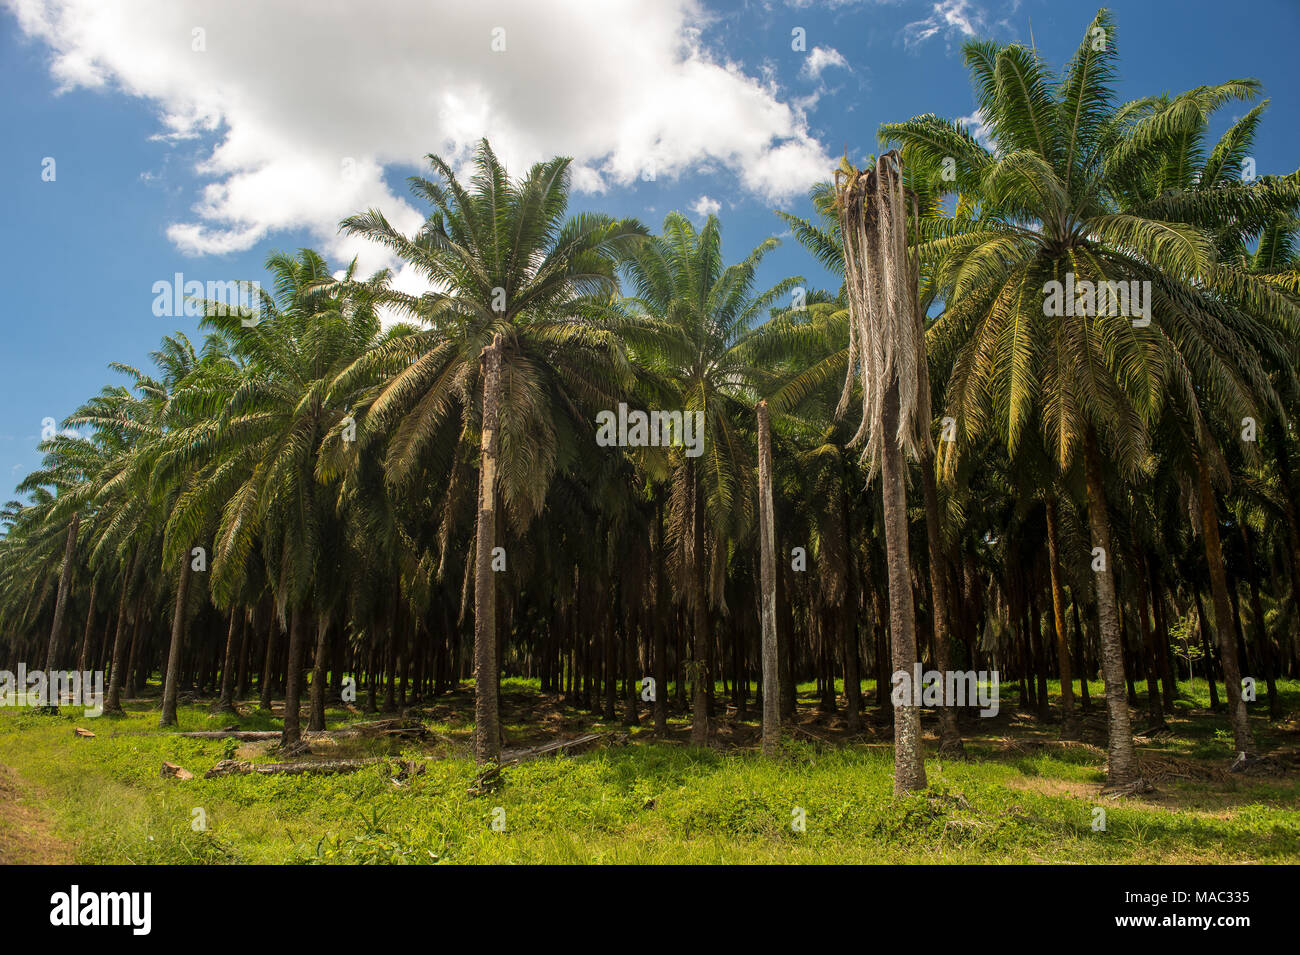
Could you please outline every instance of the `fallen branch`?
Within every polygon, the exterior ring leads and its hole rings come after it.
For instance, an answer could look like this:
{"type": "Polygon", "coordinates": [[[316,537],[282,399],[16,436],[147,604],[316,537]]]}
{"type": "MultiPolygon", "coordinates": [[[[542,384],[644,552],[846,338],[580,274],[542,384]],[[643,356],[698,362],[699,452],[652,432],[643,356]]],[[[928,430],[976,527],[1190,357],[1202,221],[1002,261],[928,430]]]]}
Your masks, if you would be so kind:
{"type": "Polygon", "coordinates": [[[600,740],[610,734],[600,733],[592,733],[566,740],[555,741],[541,746],[520,750],[515,750],[502,753],[500,761],[502,765],[517,763],[545,756],[574,751],[584,748],[600,740]]]}
{"type": "Polygon", "coordinates": [[[1153,792],[1155,788],[1144,778],[1139,778],[1132,782],[1121,786],[1102,788],[1100,795],[1116,800],[1123,797],[1153,792]]]}
{"type": "MultiPolygon", "coordinates": [[[[422,723],[408,720],[392,719],[355,724],[334,730],[310,731],[303,733],[304,738],[322,738],[359,737],[374,738],[393,737],[405,739],[424,739],[428,733],[422,723]]],[[[259,742],[280,739],[282,731],[231,730],[213,731],[191,731],[172,734],[180,737],[199,739],[233,739],[244,742],[259,742]]]]}
{"type": "Polygon", "coordinates": [[[324,774],[326,775],[350,773],[378,764],[395,763],[399,766],[399,779],[423,772],[423,765],[407,760],[396,761],[385,757],[365,758],[338,760],[308,760],[280,763],[256,764],[245,761],[222,760],[205,774],[207,779],[235,775],[253,774],[272,775],[324,774]]]}

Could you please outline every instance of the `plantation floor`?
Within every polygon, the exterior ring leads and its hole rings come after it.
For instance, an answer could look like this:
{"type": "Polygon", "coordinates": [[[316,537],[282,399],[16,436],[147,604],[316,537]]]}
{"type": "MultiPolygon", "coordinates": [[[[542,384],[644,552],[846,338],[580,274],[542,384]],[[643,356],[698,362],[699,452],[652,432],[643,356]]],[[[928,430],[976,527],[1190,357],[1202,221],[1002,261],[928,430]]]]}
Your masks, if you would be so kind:
{"type": "Polygon", "coordinates": [[[0,765],[0,864],[54,864],[72,861],[73,853],[70,845],[56,836],[38,797],[34,796],[28,784],[21,780],[8,767],[0,765]]]}
{"type": "MultiPolygon", "coordinates": [[[[872,709],[861,732],[849,734],[840,715],[818,713],[810,686],[780,757],[768,761],[756,753],[757,724],[730,711],[718,720],[718,748],[700,751],[685,744],[689,723],[675,719],[665,741],[644,728],[625,728],[541,694],[525,680],[504,680],[503,722],[510,749],[596,731],[608,734],[594,750],[505,766],[498,784],[480,782],[469,752],[473,694],[464,691],[406,711],[430,730],[424,743],[313,739],[313,757],[392,756],[394,760],[348,775],[204,777],[221,758],[276,762],[276,744],[182,738],[157,729],[156,699],[129,700],[127,717],[90,719],[69,707],[54,715],[5,708],[0,717],[0,861],[120,863],[256,862],[613,862],[1300,863],[1300,723],[1293,717],[1270,723],[1265,703],[1252,704],[1253,731],[1267,759],[1247,774],[1226,773],[1231,745],[1224,715],[1206,710],[1203,685],[1185,684],[1168,733],[1139,741],[1141,761],[1156,791],[1118,801],[1103,797],[1105,726],[1098,706],[1085,719],[1084,742],[1061,743],[1056,725],[1044,724],[1006,702],[997,718],[963,720],[966,759],[937,758],[931,718],[926,719],[928,791],[899,800],[892,797],[892,748],[887,714],[872,709]],[[193,772],[189,781],[159,775],[164,760],[193,772]],[[415,774],[399,773],[399,758],[417,765],[415,774]],[[95,738],[77,736],[74,727],[91,729],[95,738]]],[[[278,729],[279,719],[249,701],[236,719],[195,703],[181,706],[180,729],[278,729]]],[[[371,718],[354,707],[329,709],[330,728],[371,718]]],[[[1283,712],[1300,712],[1300,683],[1282,684],[1283,712]]],[[[1136,708],[1134,726],[1144,727],[1144,711],[1136,708]]]]}

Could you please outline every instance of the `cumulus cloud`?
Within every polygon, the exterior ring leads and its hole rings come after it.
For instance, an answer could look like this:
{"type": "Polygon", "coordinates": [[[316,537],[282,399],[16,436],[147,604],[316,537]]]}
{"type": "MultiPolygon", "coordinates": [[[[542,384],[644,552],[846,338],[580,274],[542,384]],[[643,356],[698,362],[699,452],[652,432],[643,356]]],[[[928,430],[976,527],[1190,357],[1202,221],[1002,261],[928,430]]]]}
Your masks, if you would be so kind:
{"type": "Polygon", "coordinates": [[[720,210],[721,206],[720,202],[706,195],[701,195],[691,207],[692,210],[700,220],[706,220],[710,215],[714,215],[720,210]]]}
{"type": "Polygon", "coordinates": [[[801,75],[815,79],[819,78],[824,70],[831,67],[850,69],[846,60],[835,48],[815,46],[808,56],[801,71],[801,75]]]}
{"type": "Polygon", "coordinates": [[[362,270],[388,263],[385,253],[336,233],[339,219],[362,208],[381,207],[402,230],[417,228],[421,213],[388,188],[382,174],[393,165],[418,164],[431,151],[463,166],[478,139],[486,135],[512,172],[557,153],[574,157],[574,188],[594,194],[644,178],[674,177],[709,165],[734,170],[741,186],[768,202],[787,202],[824,177],[833,163],[807,126],[803,111],[783,101],[776,86],[708,53],[702,41],[708,18],[695,0],[606,0],[596,7],[582,0],[508,0],[490,5],[373,0],[365,4],[240,4],[193,0],[137,0],[131,4],[81,0],[6,0],[23,32],[50,47],[50,72],[62,88],[101,87],[144,99],[158,108],[164,141],[198,140],[205,155],[196,171],[206,180],[188,219],[171,224],[168,235],[184,251],[200,254],[247,250],[278,229],[308,228],[334,257],[362,254],[362,270]]]}

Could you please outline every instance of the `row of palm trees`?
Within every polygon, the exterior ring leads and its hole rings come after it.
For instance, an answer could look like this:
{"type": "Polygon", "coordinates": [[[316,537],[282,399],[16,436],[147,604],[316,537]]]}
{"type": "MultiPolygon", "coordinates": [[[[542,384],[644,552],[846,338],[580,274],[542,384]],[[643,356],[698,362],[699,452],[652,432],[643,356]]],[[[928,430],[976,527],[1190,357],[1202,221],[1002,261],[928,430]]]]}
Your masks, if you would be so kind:
{"type": "MultiPolygon", "coordinates": [[[[657,236],[636,221],[568,211],[569,161],[557,157],[512,180],[484,140],[466,182],[438,156],[410,186],[430,212],[414,236],[400,233],[375,209],[342,222],[343,231],[382,244],[436,290],[416,297],[394,288],[390,271],[336,278],[315,251],[271,255],[257,322],[208,302],[199,346],[179,332],[164,339],[149,371],[114,363],[129,384],[105,387],[66,420],[84,439],[57,433],[5,512],[0,554],[0,632],[10,659],[109,669],[109,712],[155,671],[163,674],[162,724],[173,726],[182,690],[212,691],[227,708],[256,682],[262,706],[283,694],[284,744],[300,745],[300,703],[309,685],[310,728],[323,728],[326,699],[363,685],[370,709],[453,690],[474,666],[477,757],[498,756],[500,673],[538,677],[544,690],[634,723],[644,701],[660,733],[674,707],[690,712],[692,743],[708,744],[728,699],[744,717],[761,673],[770,721],[795,715],[797,682],[815,679],[819,709],[842,713],[850,733],[866,718],[862,680],[874,674],[880,708],[901,655],[939,668],[999,669],[1027,705],[1077,738],[1091,675],[1104,677],[1111,787],[1140,786],[1130,709],[1145,676],[1147,722],[1158,726],[1175,705],[1180,671],[1221,680],[1238,759],[1254,752],[1243,676],[1263,681],[1276,718],[1278,677],[1296,674],[1300,539],[1294,496],[1300,275],[1294,249],[1300,178],[1242,176],[1266,103],[1256,103],[1215,140],[1208,132],[1218,110],[1259,99],[1252,79],[1119,103],[1115,98],[1116,28],[1103,10],[1060,77],[1027,47],[970,42],[964,52],[993,148],[980,144],[960,122],[928,114],[881,128],[882,160],[869,175],[900,176],[911,317],[925,334],[899,338],[885,367],[911,369],[892,392],[916,432],[844,414],[881,339],[861,332],[853,282],[879,274],[844,268],[855,169],[812,191],[813,217],[782,215],[798,241],[845,285],[806,293],[798,276],[763,289],[758,271],[775,238],[728,266],[718,223],[669,214],[657,236]],[[622,404],[702,415],[703,454],[679,446],[599,447],[595,416],[622,404]],[[1044,288],[1069,281],[1150,283],[1150,323],[1112,314],[1047,314],[1044,288]],[[761,568],[759,456],[767,453],[773,560],[761,568]],[[1047,679],[1060,679],[1059,711],[1050,709],[1047,679]],[[771,413],[759,448],[756,405],[771,413]],[[908,482],[925,506],[907,507],[908,482]]],[[[900,738],[900,789],[924,785],[922,750],[900,738]]],[[[938,707],[940,748],[961,750],[961,710],[938,707]]]]}

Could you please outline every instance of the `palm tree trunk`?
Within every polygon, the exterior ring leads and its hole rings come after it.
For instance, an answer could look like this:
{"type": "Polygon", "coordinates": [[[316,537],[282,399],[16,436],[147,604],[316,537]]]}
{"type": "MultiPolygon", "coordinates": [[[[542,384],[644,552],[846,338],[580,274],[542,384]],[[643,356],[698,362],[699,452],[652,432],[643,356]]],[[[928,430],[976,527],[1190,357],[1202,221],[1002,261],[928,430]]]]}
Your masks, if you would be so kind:
{"type": "Polygon", "coordinates": [[[1104,564],[1095,572],[1101,657],[1108,716],[1108,753],[1107,780],[1109,788],[1137,786],[1141,781],[1132,735],[1129,709],[1125,693],[1125,677],[1122,645],[1111,560],[1110,532],[1101,466],[1095,431],[1089,426],[1085,439],[1085,466],[1088,489],[1088,512],[1093,546],[1102,550],[1104,564]]]}
{"type": "Polygon", "coordinates": [[[1062,726],[1060,738],[1064,740],[1079,740],[1079,729],[1074,702],[1073,678],[1065,618],[1065,598],[1059,551],[1059,520],[1057,499],[1054,493],[1048,493],[1046,503],[1050,576],[1053,608],[1053,619],[1056,638],[1062,709],[1062,726]]]}
{"type": "MultiPolygon", "coordinates": [[[[67,600],[70,588],[79,526],[79,513],[74,513],[68,529],[52,627],[47,650],[45,669],[47,673],[52,672],[61,653],[67,606],[67,600]]],[[[51,698],[51,706],[57,710],[58,700],[51,698]]]]}
{"type": "Polygon", "coordinates": [[[789,563],[783,559],[778,566],[775,587],[777,607],[777,652],[779,687],[773,690],[778,693],[782,721],[793,721],[797,711],[797,695],[794,674],[794,654],[792,645],[792,630],[793,622],[791,593],[793,589],[789,563]]]}
{"type": "Polygon", "coordinates": [[[323,613],[318,621],[312,681],[310,692],[310,706],[309,731],[323,731],[325,727],[325,701],[326,679],[329,662],[329,613],[323,613]]]}
{"type": "Polygon", "coordinates": [[[220,698],[216,709],[220,712],[234,712],[233,699],[235,680],[236,655],[240,646],[240,641],[236,636],[237,627],[241,634],[244,629],[242,610],[237,606],[232,606],[222,671],[222,682],[220,698]]]}
{"type": "Polygon", "coordinates": [[[1167,713],[1174,713],[1177,689],[1169,652],[1169,634],[1165,604],[1165,595],[1159,561],[1150,565],[1149,587],[1155,623],[1155,644],[1157,652],[1157,661],[1163,692],[1163,710],[1167,713]]]}
{"type": "Polygon", "coordinates": [[[1199,588],[1193,585],[1193,594],[1197,613],[1198,629],[1200,636],[1211,711],[1217,710],[1219,703],[1214,672],[1214,658],[1208,635],[1208,622],[1199,588]]]}
{"type": "Polygon", "coordinates": [[[123,671],[126,665],[127,640],[126,635],[129,573],[123,579],[118,611],[107,697],[104,708],[106,713],[122,713],[121,694],[124,681],[123,671]]]}
{"type": "MultiPolygon", "coordinates": [[[[920,465],[926,520],[932,612],[935,664],[946,680],[951,669],[950,606],[948,596],[937,489],[934,471],[934,456],[932,450],[923,455],[920,465]]],[[[938,708],[939,726],[939,752],[944,755],[961,755],[964,749],[958,725],[956,708],[945,699],[938,708]]]]}
{"type": "Polygon", "coordinates": [[[297,746],[301,741],[300,716],[300,700],[305,650],[305,638],[303,632],[303,616],[307,613],[304,609],[295,607],[291,612],[285,695],[283,727],[281,742],[281,750],[297,746]]]}
{"type": "Polygon", "coordinates": [[[98,579],[93,577],[89,601],[89,605],[78,660],[77,669],[81,672],[86,672],[90,644],[92,635],[94,614],[96,605],[98,579]]]}
{"type": "Polygon", "coordinates": [[[280,620],[273,607],[267,626],[267,641],[261,678],[259,682],[259,709],[271,710],[271,699],[273,675],[273,669],[276,657],[276,640],[279,630],[280,620]]]}
{"type": "Polygon", "coordinates": [[[623,664],[622,668],[624,707],[624,725],[632,726],[639,725],[639,713],[635,688],[637,664],[637,648],[642,631],[639,623],[625,616],[623,631],[623,664]]]}
{"type": "Polygon", "coordinates": [[[172,632],[165,677],[162,711],[160,726],[167,727],[177,725],[177,703],[185,628],[186,603],[191,572],[191,558],[187,551],[182,557],[173,617],[172,632]]]}
{"type": "Polygon", "coordinates": [[[842,618],[841,622],[846,702],[846,727],[851,734],[861,731],[862,700],[861,687],[861,660],[859,650],[859,607],[860,595],[853,543],[852,514],[847,481],[843,481],[841,485],[840,504],[843,514],[842,526],[846,559],[846,591],[842,608],[842,618]]]}
{"type": "Polygon", "coordinates": [[[476,548],[475,589],[475,712],[474,752],[477,763],[494,762],[500,757],[500,740],[497,683],[496,587],[491,563],[496,534],[496,479],[501,371],[502,336],[498,333],[490,347],[484,350],[485,375],[482,419],[481,462],[476,548]]]}
{"type": "Polygon", "coordinates": [[[653,718],[656,735],[664,736],[667,732],[668,694],[668,669],[667,648],[668,626],[667,621],[671,603],[668,597],[664,569],[663,499],[661,491],[656,498],[655,550],[656,574],[654,628],[654,667],[655,693],[653,703],[653,718]]]}
{"type": "Polygon", "coordinates": [[[691,743],[696,746],[708,746],[711,735],[709,720],[709,688],[713,678],[708,664],[709,658],[708,601],[705,556],[704,523],[704,506],[698,480],[698,472],[693,462],[689,463],[692,501],[692,558],[693,564],[691,576],[694,595],[693,618],[693,693],[691,743]]]}
{"type": "Polygon", "coordinates": [[[1266,670],[1265,677],[1269,700],[1269,718],[1274,721],[1282,718],[1276,683],[1277,673],[1277,661],[1272,641],[1268,633],[1259,593],[1259,576],[1254,559],[1254,533],[1243,523],[1239,528],[1243,544],[1254,628],[1266,670]]]}
{"type": "MultiPolygon", "coordinates": [[[[256,617],[256,609],[248,608],[249,612],[244,614],[244,620],[241,626],[241,636],[239,650],[237,683],[235,693],[241,700],[246,697],[249,686],[249,658],[252,650],[250,637],[256,617]]],[[[244,613],[242,607],[240,613],[244,613]]]]}
{"type": "Polygon", "coordinates": [[[136,608],[133,617],[132,633],[124,676],[124,687],[129,698],[136,696],[138,687],[137,658],[141,634],[146,622],[145,607],[145,595],[142,588],[136,599],[136,608]]]}
{"type": "Polygon", "coordinates": [[[1207,464],[1202,457],[1198,464],[1201,527],[1211,583],[1215,628],[1236,753],[1240,759],[1254,753],[1254,745],[1249,728],[1246,704],[1242,696],[1241,676],[1237,649],[1231,624],[1232,616],[1222,553],[1216,502],[1207,464]]]}
{"type": "Polygon", "coordinates": [[[763,681],[762,728],[762,748],[765,755],[774,755],[780,745],[780,712],[778,662],[777,655],[774,526],[770,418],[766,401],[760,401],[757,405],[759,474],[761,589],[761,660],[763,681]]]}
{"type": "MultiPolygon", "coordinates": [[[[910,579],[910,563],[906,506],[906,467],[902,450],[896,439],[899,415],[899,389],[896,380],[890,387],[885,397],[882,424],[886,437],[881,458],[881,477],[884,511],[893,671],[906,674],[910,681],[914,665],[917,661],[914,605],[910,579]]],[[[894,793],[898,795],[925,788],[926,782],[920,723],[920,686],[914,686],[906,705],[894,706],[895,750],[894,793]]]]}
{"type": "Polygon", "coordinates": [[[1149,583],[1146,568],[1146,560],[1135,539],[1133,552],[1138,600],[1139,630],[1144,650],[1147,678],[1148,697],[1147,705],[1150,728],[1165,728],[1162,704],[1158,683],[1158,654],[1156,644],[1156,637],[1151,625],[1148,600],[1149,583]]]}

